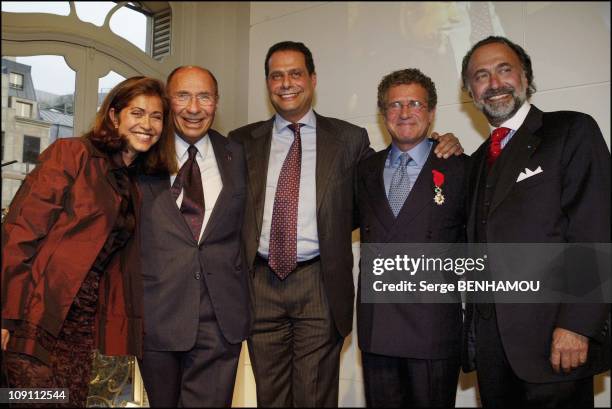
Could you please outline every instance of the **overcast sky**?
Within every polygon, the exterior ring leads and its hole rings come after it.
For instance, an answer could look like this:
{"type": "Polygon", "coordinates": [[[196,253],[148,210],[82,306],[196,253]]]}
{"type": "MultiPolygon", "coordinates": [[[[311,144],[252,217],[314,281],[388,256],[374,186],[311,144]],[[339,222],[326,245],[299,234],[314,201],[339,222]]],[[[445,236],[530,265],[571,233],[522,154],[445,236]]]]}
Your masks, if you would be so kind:
{"type": "MultiPolygon", "coordinates": [[[[41,90],[60,95],[74,93],[75,73],[67,65],[63,57],[59,56],[33,56],[31,57],[17,57],[17,61],[32,66],[32,75],[35,88],[41,90]]],[[[146,18],[139,13],[125,7],[115,12],[110,21],[110,29],[125,38],[144,51],[146,39],[146,18]]],[[[68,1],[56,2],[10,2],[2,1],[2,11],[37,12],[44,12],[62,15],[68,15],[70,11],[68,1]]],[[[103,25],[106,15],[117,4],[109,1],[96,1],[88,2],[78,0],[75,4],[78,17],[82,20],[99,26],[103,25]]],[[[111,71],[108,75],[100,80],[99,89],[106,90],[111,88],[124,78],[120,75],[111,71]]]]}

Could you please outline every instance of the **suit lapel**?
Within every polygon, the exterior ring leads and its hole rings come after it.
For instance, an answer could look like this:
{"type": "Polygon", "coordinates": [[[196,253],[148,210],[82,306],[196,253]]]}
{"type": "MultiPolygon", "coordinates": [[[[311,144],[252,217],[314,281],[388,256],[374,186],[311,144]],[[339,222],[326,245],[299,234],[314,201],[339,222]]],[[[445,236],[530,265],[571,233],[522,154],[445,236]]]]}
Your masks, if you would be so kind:
{"type": "Polygon", "coordinates": [[[161,213],[168,216],[167,218],[172,220],[179,229],[183,230],[186,235],[192,236],[191,231],[172,196],[170,189],[170,175],[164,175],[162,176],[150,176],[145,177],[146,184],[150,190],[154,199],[156,199],[161,207],[161,213]]]}
{"type": "Polygon", "coordinates": [[[541,141],[541,140],[534,132],[541,127],[542,121],[542,112],[533,106],[532,107],[523,124],[517,131],[510,141],[505,149],[508,149],[507,157],[503,158],[504,163],[501,163],[500,175],[491,201],[490,214],[494,211],[505,198],[515,184],[518,176],[524,170],[529,159],[534,153],[541,141]]]}
{"type": "Polygon", "coordinates": [[[365,185],[368,201],[373,209],[377,217],[387,231],[391,230],[395,222],[395,218],[389,205],[384,183],[384,169],[390,146],[383,151],[376,154],[376,159],[372,160],[365,176],[365,185]]]}
{"type": "Polygon", "coordinates": [[[468,201],[469,210],[467,227],[468,229],[468,240],[471,241],[476,237],[476,211],[478,195],[478,190],[481,183],[481,178],[485,175],[485,171],[484,167],[486,166],[485,153],[488,148],[488,143],[483,143],[479,149],[472,155],[472,165],[470,175],[468,194],[469,194],[468,201]]]}
{"type": "Polygon", "coordinates": [[[251,200],[254,208],[257,228],[258,238],[261,233],[262,227],[265,196],[265,190],[270,152],[274,117],[263,123],[260,127],[256,128],[251,132],[252,138],[245,139],[244,143],[244,147],[247,165],[249,183],[250,187],[251,200]]]}
{"type": "Polygon", "coordinates": [[[99,172],[105,176],[106,180],[109,184],[115,191],[118,195],[121,193],[117,184],[116,177],[112,174],[111,165],[112,158],[107,154],[98,149],[91,141],[89,138],[83,137],[82,139],[85,143],[91,153],[92,157],[98,158],[99,172]]]}
{"type": "Polygon", "coordinates": [[[105,173],[104,171],[106,179],[115,191],[116,193],[120,193],[119,187],[118,187],[116,179],[112,171],[108,168],[107,169],[105,173]]]}
{"type": "MultiPolygon", "coordinates": [[[[330,181],[333,175],[333,171],[337,165],[338,156],[342,146],[341,142],[331,126],[325,118],[315,113],[316,117],[316,195],[317,213],[320,207],[330,181]]],[[[338,177],[344,175],[335,175],[338,177]]]]}
{"type": "Polygon", "coordinates": [[[234,190],[234,181],[231,172],[231,162],[233,159],[233,153],[228,148],[228,142],[224,136],[211,129],[209,132],[209,136],[223,185],[207,223],[200,242],[204,242],[210,235],[216,226],[220,223],[227,208],[227,204],[231,198],[231,195],[234,190]]]}

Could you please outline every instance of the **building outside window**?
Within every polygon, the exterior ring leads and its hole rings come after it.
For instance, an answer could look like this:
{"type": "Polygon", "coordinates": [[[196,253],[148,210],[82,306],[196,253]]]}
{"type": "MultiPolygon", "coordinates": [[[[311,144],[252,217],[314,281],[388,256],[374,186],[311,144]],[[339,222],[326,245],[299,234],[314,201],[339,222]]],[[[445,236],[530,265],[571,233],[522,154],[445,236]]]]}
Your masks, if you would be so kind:
{"type": "Polygon", "coordinates": [[[29,163],[36,164],[37,160],[40,153],[40,144],[41,140],[37,137],[29,136],[25,135],[23,142],[23,160],[21,160],[25,163],[29,163]]]}
{"type": "Polygon", "coordinates": [[[24,79],[23,75],[18,73],[11,72],[9,75],[9,85],[10,87],[16,89],[21,90],[23,89],[24,79]]]}
{"type": "Polygon", "coordinates": [[[32,115],[32,110],[33,106],[31,103],[27,103],[18,101],[15,103],[16,115],[18,116],[30,118],[32,115]]]}

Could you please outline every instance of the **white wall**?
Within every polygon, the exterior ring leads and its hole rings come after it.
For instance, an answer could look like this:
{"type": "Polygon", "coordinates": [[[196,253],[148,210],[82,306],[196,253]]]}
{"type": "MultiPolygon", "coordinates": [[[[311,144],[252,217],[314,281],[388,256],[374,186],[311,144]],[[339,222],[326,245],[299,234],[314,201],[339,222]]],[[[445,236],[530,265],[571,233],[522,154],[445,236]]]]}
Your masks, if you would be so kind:
{"type": "MultiPolygon", "coordinates": [[[[545,111],[564,109],[576,110],[588,113],[595,117],[610,147],[610,7],[608,3],[584,2],[500,2],[473,4],[462,2],[432,3],[396,2],[251,2],[250,13],[248,91],[248,122],[269,118],[273,112],[268,102],[265,85],[264,60],[267,49],[274,43],[285,40],[302,41],[311,49],[315,62],[318,79],[315,108],[319,113],[344,119],[368,128],[373,148],[380,150],[390,142],[376,109],[376,88],[382,76],[396,69],[418,67],[435,81],[438,93],[437,119],[432,129],[439,131],[452,131],[459,137],[467,153],[472,153],[486,137],[488,126],[460,89],[461,59],[472,43],[490,34],[504,35],[523,46],[532,58],[537,92],[531,101],[545,111]],[[477,6],[483,6],[485,15],[477,15],[477,6]]],[[[360,361],[354,333],[345,342],[341,365],[340,406],[362,406],[364,402],[360,361]]],[[[236,405],[255,406],[254,387],[248,360],[244,358],[237,385],[236,405]]],[[[474,375],[460,377],[457,402],[458,406],[476,406],[477,402],[474,375]]],[[[610,374],[596,378],[597,406],[610,406],[610,374]]],[[[354,241],[354,253],[358,256],[358,242],[354,241]]]]}
{"type": "Polygon", "coordinates": [[[249,27],[250,2],[170,2],[173,14],[173,55],[165,60],[166,74],[179,65],[198,65],[208,68],[213,72],[219,83],[220,100],[213,128],[224,134],[247,122],[248,61],[249,27]]]}

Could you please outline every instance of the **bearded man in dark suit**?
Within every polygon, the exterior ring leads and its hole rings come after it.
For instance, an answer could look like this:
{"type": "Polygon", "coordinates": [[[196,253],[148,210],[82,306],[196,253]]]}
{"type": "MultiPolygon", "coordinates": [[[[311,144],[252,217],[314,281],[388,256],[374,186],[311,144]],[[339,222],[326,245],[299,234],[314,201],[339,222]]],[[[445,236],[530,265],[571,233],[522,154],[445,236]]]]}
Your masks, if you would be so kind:
{"type": "MultiPolygon", "coordinates": [[[[462,73],[464,86],[493,129],[491,135],[472,156],[473,164],[469,179],[468,198],[471,204],[467,232],[469,241],[480,243],[606,243],[610,241],[610,155],[596,121],[586,114],[571,111],[543,112],[527,101],[535,90],[530,58],[520,46],[503,37],[489,37],[474,45],[464,58],[462,73]]],[[[501,304],[470,304],[467,308],[464,370],[477,369],[480,394],[483,406],[543,407],[593,407],[593,375],[608,369],[610,344],[609,304],[575,303],[501,304]]],[[[570,275],[582,275],[583,271],[569,271],[570,275]]]]}

